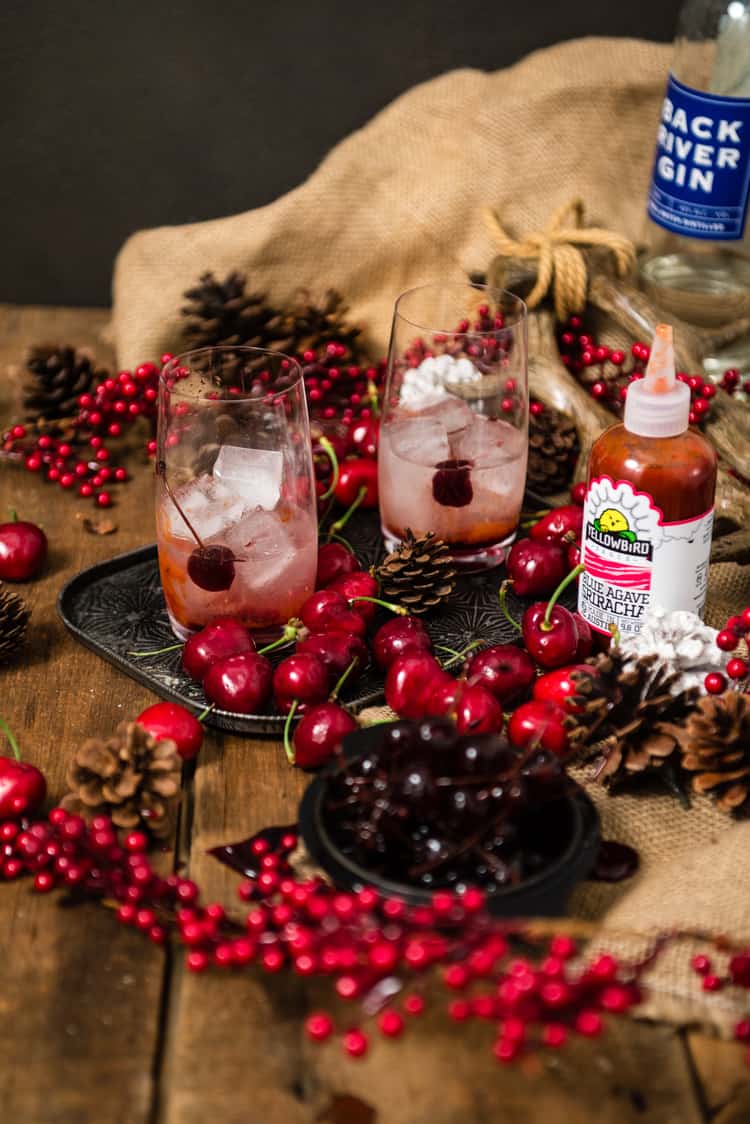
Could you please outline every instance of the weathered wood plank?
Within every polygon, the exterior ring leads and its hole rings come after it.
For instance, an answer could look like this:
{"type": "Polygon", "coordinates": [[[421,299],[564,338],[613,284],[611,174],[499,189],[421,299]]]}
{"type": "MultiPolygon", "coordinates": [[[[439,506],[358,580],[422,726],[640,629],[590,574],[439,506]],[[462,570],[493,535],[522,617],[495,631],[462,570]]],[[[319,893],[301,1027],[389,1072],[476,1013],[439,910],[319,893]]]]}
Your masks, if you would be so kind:
{"type": "MultiPolygon", "coordinates": [[[[60,910],[52,900],[33,895],[26,881],[0,887],[0,1057],[0,1118],[39,1124],[68,1124],[73,1120],[90,1124],[145,1124],[150,1119],[153,1091],[152,1070],[159,1039],[159,1011],[165,963],[164,952],[119,927],[109,913],[95,906],[60,910]]],[[[95,515],[90,505],[39,482],[22,469],[0,465],[0,514],[12,505],[45,528],[51,544],[50,562],[42,579],[17,588],[33,607],[30,634],[22,658],[0,672],[0,710],[15,730],[25,755],[47,773],[52,800],[62,795],[66,762],[75,745],[95,730],[109,731],[124,717],[139,713],[149,694],[69,638],[56,615],[55,600],[62,583],[77,570],[146,541],[152,532],[142,513],[149,510],[151,485],[147,471],[126,488],[127,500],[112,510],[120,532],[104,539],[84,532],[73,516],[78,509],[95,515]]],[[[17,401],[18,379],[6,366],[20,363],[27,344],[47,340],[90,344],[104,360],[108,353],[98,334],[108,318],[104,311],[1,307],[0,312],[0,422],[7,420],[17,401]]]]}
{"type": "Polygon", "coordinates": [[[711,1119],[726,1124],[750,1120],[750,1070],[745,1059],[747,1047],[735,1042],[728,1041],[697,1031],[685,1035],[695,1073],[700,1084],[705,1105],[711,1119]]]}

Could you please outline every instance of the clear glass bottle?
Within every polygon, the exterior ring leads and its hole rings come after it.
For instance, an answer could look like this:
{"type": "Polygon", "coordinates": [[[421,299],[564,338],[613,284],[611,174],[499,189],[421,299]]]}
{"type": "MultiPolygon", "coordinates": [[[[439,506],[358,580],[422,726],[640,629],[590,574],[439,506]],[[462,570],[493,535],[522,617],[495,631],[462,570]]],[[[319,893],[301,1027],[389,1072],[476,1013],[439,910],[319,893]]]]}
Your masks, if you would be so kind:
{"type": "MultiPolygon", "coordinates": [[[[659,123],[655,159],[648,201],[647,253],[641,263],[642,284],[662,308],[699,327],[718,327],[750,313],[750,224],[745,222],[750,184],[750,4],[740,0],[686,0],[679,17],[674,57],[659,123]]],[[[744,366],[750,358],[748,340],[730,350],[736,355],[746,351],[744,366]]],[[[733,365],[727,352],[723,366],[733,365]]]]}

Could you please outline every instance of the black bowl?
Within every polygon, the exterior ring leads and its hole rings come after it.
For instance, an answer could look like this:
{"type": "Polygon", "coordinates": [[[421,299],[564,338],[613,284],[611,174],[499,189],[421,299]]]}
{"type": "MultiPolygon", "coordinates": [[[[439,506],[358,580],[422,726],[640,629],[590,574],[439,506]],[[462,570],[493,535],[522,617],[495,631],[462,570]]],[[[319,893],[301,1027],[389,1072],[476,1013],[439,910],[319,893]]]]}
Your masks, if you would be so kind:
{"type": "MultiPolygon", "coordinates": [[[[495,916],[507,918],[564,915],[572,889],[590,873],[596,859],[600,841],[599,819],[595,807],[582,788],[571,781],[568,794],[545,806],[543,821],[567,838],[562,851],[541,870],[514,886],[498,890],[487,897],[488,910],[495,916]]],[[[385,895],[400,898],[412,905],[428,904],[437,885],[430,889],[388,879],[361,866],[342,851],[328,831],[323,814],[323,807],[330,777],[337,765],[333,762],[313,780],[303,795],[299,811],[299,827],[302,838],[312,858],[341,889],[356,890],[370,885],[385,895]]],[[[349,734],[342,743],[347,758],[354,759],[366,752],[381,735],[385,726],[381,724],[349,734]]]]}

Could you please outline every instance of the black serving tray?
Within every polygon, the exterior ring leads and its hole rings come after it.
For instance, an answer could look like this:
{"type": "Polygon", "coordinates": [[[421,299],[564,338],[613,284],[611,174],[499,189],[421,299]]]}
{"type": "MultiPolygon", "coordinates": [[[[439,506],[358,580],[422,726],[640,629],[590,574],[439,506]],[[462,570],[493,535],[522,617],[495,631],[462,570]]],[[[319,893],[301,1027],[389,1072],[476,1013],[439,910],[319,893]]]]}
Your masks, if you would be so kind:
{"type": "MultiPolygon", "coordinates": [[[[192,681],[182,669],[180,650],[153,657],[135,658],[127,653],[157,650],[177,642],[169,624],[159,576],[156,545],[151,545],[120,555],[82,571],[65,585],[58,596],[58,611],[66,627],[83,644],[163,698],[200,712],[207,704],[201,685],[192,681]]],[[[424,619],[434,641],[459,651],[477,637],[489,644],[512,642],[519,635],[499,611],[498,589],[505,572],[502,567],[485,573],[460,577],[450,602],[424,619]]],[[[204,720],[210,726],[242,735],[280,734],[285,718],[271,710],[265,714],[243,715],[215,709],[204,720]]],[[[377,512],[357,513],[347,527],[346,534],[364,567],[376,562],[385,554],[377,512]]],[[[342,691],[342,701],[357,710],[382,700],[383,675],[373,666],[348,690],[342,691]]],[[[525,605],[510,592],[508,602],[512,615],[519,620],[525,605]]],[[[291,645],[268,654],[276,664],[293,650],[291,645]]]]}

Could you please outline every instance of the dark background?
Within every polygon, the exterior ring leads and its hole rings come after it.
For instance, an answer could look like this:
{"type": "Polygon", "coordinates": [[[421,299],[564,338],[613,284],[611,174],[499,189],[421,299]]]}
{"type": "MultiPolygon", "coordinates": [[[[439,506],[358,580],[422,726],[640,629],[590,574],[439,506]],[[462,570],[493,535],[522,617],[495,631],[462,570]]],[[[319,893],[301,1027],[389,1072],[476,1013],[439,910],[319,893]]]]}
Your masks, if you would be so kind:
{"type": "Polygon", "coordinates": [[[266,0],[130,0],[0,0],[0,301],[106,305],[113,257],[126,235],[141,227],[201,220],[264,205],[305,178],[332,145],[413,84],[458,66],[495,70],[546,44],[585,35],[628,35],[665,40],[672,38],[679,0],[570,0],[566,3],[530,3],[519,0],[408,0],[366,0],[266,0]]]}

